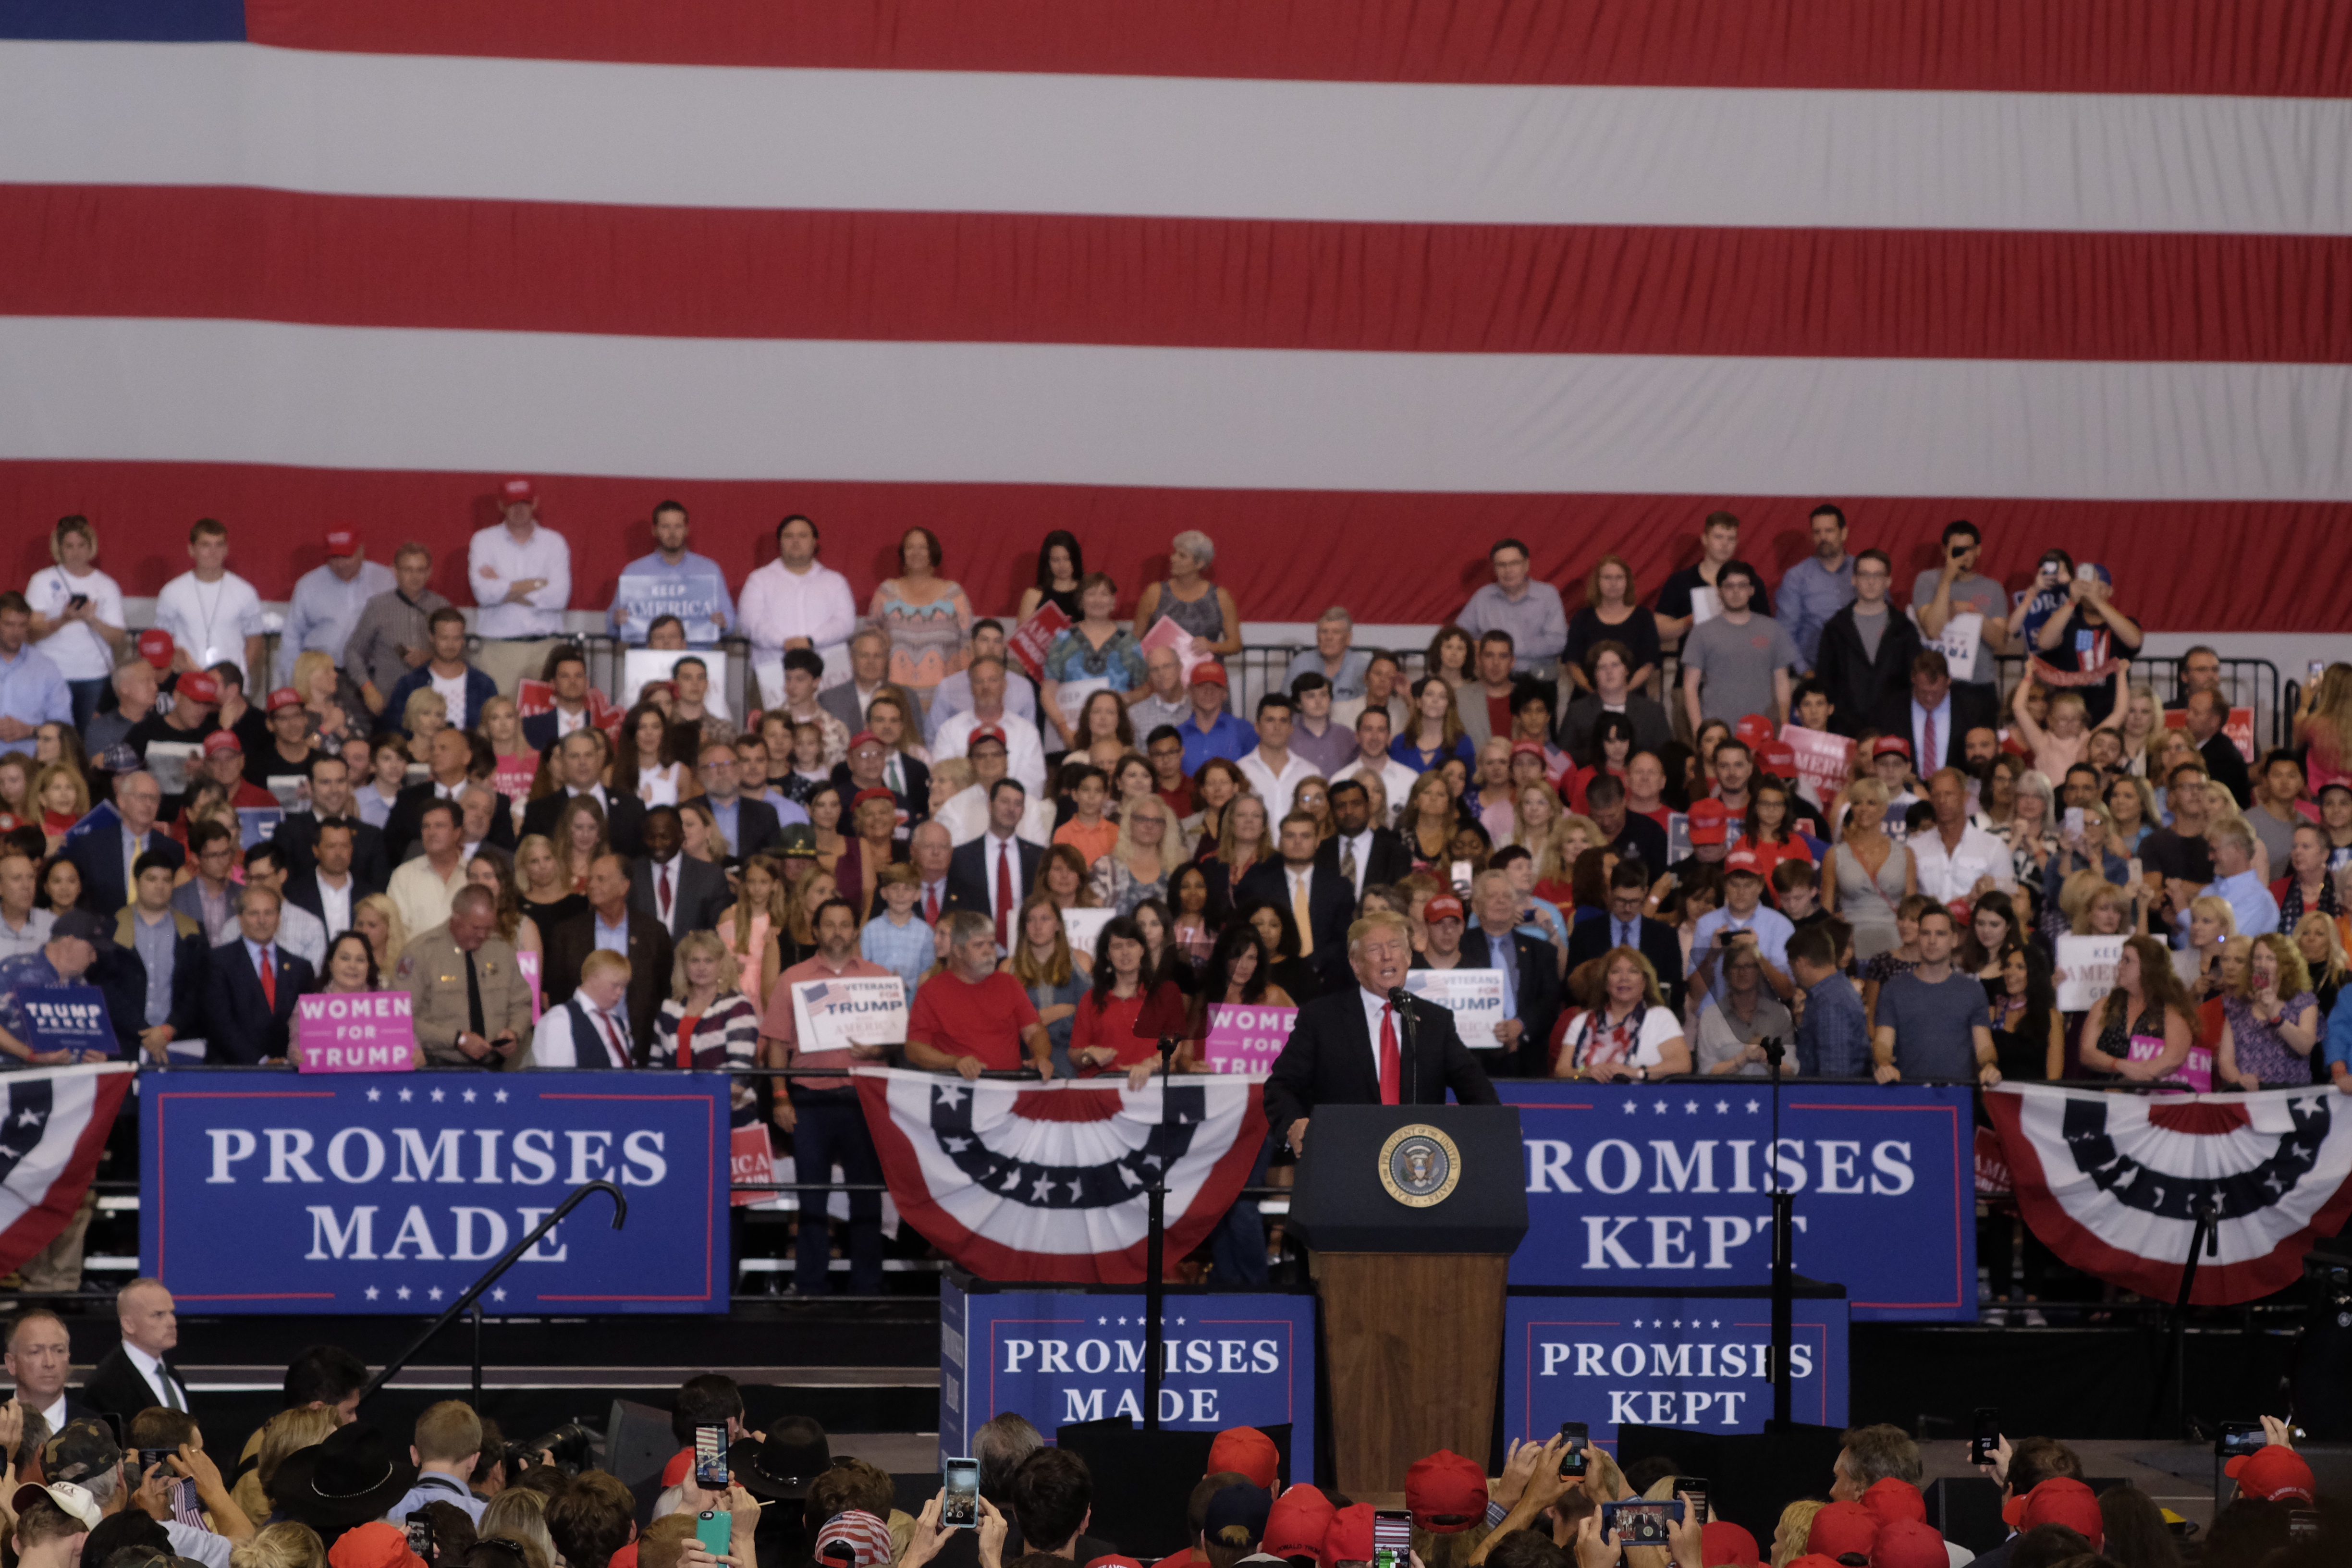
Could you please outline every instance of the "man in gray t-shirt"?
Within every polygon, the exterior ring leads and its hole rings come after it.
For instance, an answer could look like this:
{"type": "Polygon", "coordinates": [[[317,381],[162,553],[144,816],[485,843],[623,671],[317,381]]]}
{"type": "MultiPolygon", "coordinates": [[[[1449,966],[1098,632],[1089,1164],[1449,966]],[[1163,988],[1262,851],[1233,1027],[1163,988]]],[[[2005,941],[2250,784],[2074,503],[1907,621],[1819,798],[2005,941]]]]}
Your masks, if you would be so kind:
{"type": "Polygon", "coordinates": [[[1763,714],[1778,724],[1789,714],[1792,668],[1801,659],[1793,641],[1780,623],[1749,609],[1757,583],[1752,567],[1736,559],[1719,568],[1716,588],[1722,608],[1717,616],[1694,626],[1683,637],[1679,657],[1684,671],[1684,700],[1693,734],[1710,718],[1734,724],[1747,714],[1763,714]]]}
{"type": "Polygon", "coordinates": [[[1966,670],[1953,669],[1953,681],[1988,688],[1996,680],[1995,655],[2007,648],[2009,595],[2000,583],[1977,572],[1981,553],[1981,537],[1973,524],[1962,520],[1946,525],[1941,538],[1942,566],[1917,574],[1911,605],[1924,640],[1931,644],[1943,636],[1950,617],[1973,612],[1983,616],[1982,631],[1973,664],[1966,670]]]}
{"type": "Polygon", "coordinates": [[[1949,910],[1938,907],[1922,913],[1916,925],[1921,961],[1909,972],[1888,980],[1879,991],[1872,1028],[1874,1076],[1881,1084],[1906,1079],[1964,1079],[1973,1077],[1987,1086],[2000,1082],[1983,983],[1954,968],[1950,961],[1958,937],[1949,910]]]}

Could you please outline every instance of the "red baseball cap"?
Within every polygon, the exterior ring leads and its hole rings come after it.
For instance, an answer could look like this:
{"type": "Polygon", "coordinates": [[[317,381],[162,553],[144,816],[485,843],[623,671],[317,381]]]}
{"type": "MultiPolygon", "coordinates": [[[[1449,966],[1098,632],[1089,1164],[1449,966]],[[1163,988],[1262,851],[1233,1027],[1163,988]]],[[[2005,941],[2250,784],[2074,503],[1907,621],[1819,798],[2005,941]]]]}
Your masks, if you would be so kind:
{"type": "Polygon", "coordinates": [[[1896,736],[1881,736],[1874,744],[1872,754],[1874,758],[1890,754],[1900,755],[1907,759],[1911,756],[1911,751],[1907,741],[1896,736]]]}
{"type": "Polygon", "coordinates": [[[1203,662],[1195,668],[1189,679],[1189,683],[1207,683],[1230,687],[1226,672],[1221,662],[1212,659],[1203,662]]]}
{"type": "Polygon", "coordinates": [[[1898,1520],[1883,1525],[1871,1552],[1872,1568],[1948,1568],[1950,1561],[1943,1537],[1934,1528],[1920,1521],[1898,1520]]]}
{"type": "Polygon", "coordinates": [[[855,752],[860,747],[870,743],[887,751],[887,747],[879,740],[878,736],[870,731],[860,731],[850,740],[846,751],[855,752]]]}
{"type": "Polygon", "coordinates": [[[1692,844],[1720,844],[1726,841],[1729,812],[1721,801],[1710,797],[1693,802],[1687,816],[1687,832],[1692,844]]]}
{"type": "MultiPolygon", "coordinates": [[[[1001,744],[1009,744],[1005,732],[1002,728],[994,725],[982,725],[971,731],[967,742],[968,749],[978,744],[983,740],[992,740],[1001,744]]],[[[866,738],[873,739],[869,733],[866,738]]]]}
{"type": "Polygon", "coordinates": [[[422,1559],[409,1549],[404,1529],[377,1520],[345,1531],[326,1556],[331,1568],[424,1568],[422,1559]]]}
{"type": "Polygon", "coordinates": [[[230,752],[242,753],[242,742],[233,731],[217,730],[205,737],[201,746],[202,755],[206,758],[230,752]]]}
{"type": "Polygon", "coordinates": [[[1458,921],[1466,920],[1464,905],[1459,899],[1449,894],[1433,896],[1424,905],[1423,918],[1425,923],[1433,924],[1442,919],[1451,918],[1458,921]]]}
{"type": "Polygon", "coordinates": [[[1704,1525],[1702,1531],[1703,1563],[1706,1568],[1760,1568],[1759,1552],[1754,1536],[1743,1527],[1727,1521],[1717,1521],[1704,1525]]]}
{"type": "Polygon", "coordinates": [[[2082,1533],[2095,1552],[2101,1547],[2104,1521],[2095,1493],[2084,1481],[2070,1478],[2052,1478],[2042,1481],[2023,1495],[2011,1497],[2003,1506],[2003,1519],[2021,1533],[2042,1524],[2060,1524],[2082,1533]]]}
{"type": "Polygon", "coordinates": [[[216,705],[220,699],[219,682],[209,671],[189,671],[179,678],[174,688],[175,694],[191,701],[209,705],[216,705]]]}
{"type": "Polygon", "coordinates": [[[1752,849],[1739,849],[1729,854],[1725,862],[1727,872],[1737,872],[1758,876],[1762,876],[1760,859],[1752,849]]]}
{"type": "Polygon", "coordinates": [[[1303,1484],[1290,1488],[1276,1500],[1268,1517],[1259,1550],[1277,1557],[1318,1556],[1337,1510],[1317,1487],[1303,1484]]]}
{"type": "Polygon", "coordinates": [[[1794,749],[1785,742],[1776,740],[1766,742],[1755,748],[1755,754],[1759,764],[1774,775],[1785,777],[1794,773],[1796,767],[1796,754],[1794,749]]]}
{"type": "Polygon", "coordinates": [[[896,805],[896,796],[889,789],[878,786],[859,790],[851,801],[851,809],[853,813],[870,800],[881,800],[896,805]]]}
{"type": "Polygon", "coordinates": [[[2231,1458],[2224,1467],[2225,1473],[2237,1482],[2242,1494],[2273,1501],[2291,1497],[2298,1498],[2308,1506],[2315,1500],[2315,1480],[2309,1465],[2289,1447],[2274,1444],[2266,1446],[2252,1454],[2231,1458]]]}
{"type": "Polygon", "coordinates": [[[1834,1501],[1815,1514],[1807,1540],[1808,1550],[1833,1559],[1851,1552],[1869,1557],[1881,1528],[1880,1520],[1856,1501],[1834,1501]]]}
{"type": "Polygon", "coordinates": [[[278,689],[270,692],[267,700],[267,710],[273,715],[281,709],[302,706],[302,699],[295,689],[288,687],[278,689]]]}
{"type": "Polygon", "coordinates": [[[1255,1487],[1271,1492],[1277,1478],[1278,1450],[1272,1439],[1254,1426],[1239,1426],[1220,1431],[1213,1441],[1204,1475],[1228,1471],[1246,1476],[1255,1487]]]}
{"type": "Polygon", "coordinates": [[[1735,737],[1752,748],[1770,740],[1774,737],[1774,728],[1769,719],[1763,715],[1751,713],[1744,716],[1738,721],[1734,728],[1735,737]]]}
{"type": "Polygon", "coordinates": [[[1530,754],[1542,758],[1546,755],[1545,748],[1540,742],[1528,739],[1522,739],[1514,742],[1511,747],[1511,755],[1530,754]]]}
{"type": "Polygon", "coordinates": [[[362,549],[363,542],[358,531],[349,524],[340,524],[325,531],[324,540],[327,554],[336,557],[351,555],[362,549]]]}
{"type": "Polygon", "coordinates": [[[1437,1533],[1455,1533],[1483,1521],[1489,1496],[1484,1465],[1450,1450],[1442,1449],[1415,1461],[1408,1469],[1405,1485],[1406,1506],[1417,1526],[1437,1533]]]}
{"type": "Polygon", "coordinates": [[[536,495],[531,480],[520,478],[513,478],[504,482],[500,488],[501,505],[509,505],[532,500],[536,495]]]}
{"type": "Polygon", "coordinates": [[[136,644],[138,655],[159,672],[168,668],[173,655],[175,645],[171,634],[160,628],[150,628],[140,633],[136,644]]]}
{"type": "Polygon", "coordinates": [[[1899,1520],[1926,1521],[1927,1515],[1923,1496],[1915,1486],[1895,1477],[1885,1477],[1874,1482],[1861,1498],[1862,1504],[1885,1523],[1899,1520]]]}
{"type": "Polygon", "coordinates": [[[1369,1563],[1372,1559],[1374,1548],[1374,1510],[1370,1503],[1356,1503],[1336,1511],[1323,1542],[1320,1558],[1327,1568],[1340,1563],[1369,1563]]]}

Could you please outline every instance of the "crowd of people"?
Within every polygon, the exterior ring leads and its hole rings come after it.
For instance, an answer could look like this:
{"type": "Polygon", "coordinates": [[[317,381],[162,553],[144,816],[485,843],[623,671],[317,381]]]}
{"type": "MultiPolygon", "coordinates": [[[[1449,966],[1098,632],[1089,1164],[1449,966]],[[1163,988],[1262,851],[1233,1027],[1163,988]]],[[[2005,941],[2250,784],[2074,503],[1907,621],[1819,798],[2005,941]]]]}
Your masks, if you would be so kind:
{"type": "Polygon", "coordinates": [[[1288,1481],[1307,1464],[1254,1426],[1216,1433],[1202,1476],[1121,1477],[1122,1490],[1184,1498],[1185,1542],[1107,1540],[1087,1459],[1008,1411],[972,1434],[978,1493],[966,1525],[950,1516],[944,1487],[908,1512],[923,1490],[866,1458],[836,1452],[820,1423],[787,1415],[753,1430],[739,1384],[719,1373],[687,1379],[669,1413],[677,1452],[634,1481],[607,1469],[593,1434],[576,1426],[518,1443],[462,1401],[433,1403],[402,1433],[362,1416],[368,1367],[331,1344],[303,1350],[286,1369],[281,1408],[235,1447],[206,1452],[203,1409],[171,1367],[178,1332],[168,1291],[141,1279],[118,1298],[122,1343],[75,1387],[64,1323],[35,1308],[5,1325],[13,1397],[0,1408],[0,1540],[18,1568],[1144,1568],[1137,1549],[1167,1550],[1152,1568],[2333,1568],[2348,1530],[2341,1500],[2326,1495],[2283,1422],[2264,1417],[2265,1445],[2227,1463],[2231,1494],[2202,1532],[2130,1484],[2091,1485],[2078,1453],[2049,1436],[2001,1436],[1980,1472],[1998,1489],[2006,1538],[1979,1554],[1929,1524],[1920,1447],[1898,1426],[1848,1429],[1829,1474],[1771,1517],[1732,1519],[1684,1482],[1689,1468],[1668,1454],[1621,1467],[1607,1447],[1553,1439],[1512,1443],[1496,1466],[1441,1449],[1394,1479],[1410,1519],[1406,1550],[1376,1543],[1375,1508],[1330,1488],[1288,1481]],[[1652,1543],[1636,1542],[1622,1504],[1662,1502],[1652,1543]],[[718,1428],[727,1480],[698,1471],[698,1436],[718,1428]]]}
{"type": "MultiPolygon", "coordinates": [[[[1299,1004],[1345,985],[1350,925],[1373,910],[1406,919],[1415,968],[1501,970],[1502,1018],[1476,1052],[1490,1074],[1619,1079],[1788,1071],[1889,1081],[2067,1079],[2205,1089],[2352,1081],[2352,1012],[2337,1016],[2352,906],[2352,666],[2332,666],[2304,691],[2291,745],[2246,763],[2215,652],[2191,649],[2168,702],[2130,673],[2144,637],[2105,569],[2053,549],[2021,593],[1980,574],[1980,531],[1956,521],[1899,607],[1885,552],[1853,550],[1837,506],[1811,513],[1811,553],[1768,585],[1723,511],[1702,521],[1697,561],[1647,594],[1614,553],[1591,565],[1573,614],[1517,539],[1492,545],[1489,581],[1418,651],[1360,647],[1342,605],[1252,703],[1234,700],[1244,621],[1203,533],[1175,538],[1165,580],[1126,587],[1087,567],[1081,540],[1048,535],[1015,617],[977,616],[931,530],[908,530],[893,574],[861,594],[822,560],[818,524],[795,514],[739,590],[692,544],[687,508],[665,500],[603,623],[614,636],[679,656],[662,679],[607,695],[562,627],[574,595],[568,545],[517,479],[464,563],[470,611],[434,592],[431,552],[408,542],[380,565],[353,530],[332,528],[272,640],[220,521],[201,520],[148,627],[131,628],[85,518],[58,521],[47,568],[0,609],[0,1066],[71,1059],[36,1037],[15,997],[26,986],[97,985],[122,1050],[155,1061],[284,1062],[303,994],[408,990],[419,1061],[438,1067],[793,1067],[803,1076],[739,1079],[737,1110],[858,1183],[879,1178],[843,1068],[858,1058],[949,1071],[1145,1075],[1158,1058],[1137,1019],[1186,1012],[1179,1069],[1197,1068],[1213,1008],[1299,1004]],[[799,1049],[792,988],[835,976],[898,977],[909,1005],[904,1039],[799,1049]],[[2107,994],[2062,1010],[2061,937],[2121,938],[2107,994]],[[719,638],[749,647],[759,708],[737,716],[709,674],[719,638]],[[2030,656],[2004,697],[1998,658],[2030,656]]],[[[853,1285],[877,1284],[870,1194],[853,1205],[853,1285]]]]}

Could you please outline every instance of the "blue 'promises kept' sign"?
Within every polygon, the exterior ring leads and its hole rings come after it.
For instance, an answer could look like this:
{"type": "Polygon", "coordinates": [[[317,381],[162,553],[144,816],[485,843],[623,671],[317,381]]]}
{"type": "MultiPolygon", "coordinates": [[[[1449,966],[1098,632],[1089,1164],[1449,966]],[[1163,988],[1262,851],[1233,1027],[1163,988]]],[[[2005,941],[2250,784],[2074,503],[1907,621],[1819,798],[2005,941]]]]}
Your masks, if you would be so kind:
{"type": "Polygon", "coordinates": [[[142,1142],[149,1190],[141,1212],[141,1266],[198,1311],[436,1313],[584,1181],[611,1180],[630,1204],[625,1228],[613,1230],[610,1200],[593,1194],[482,1299],[488,1314],[726,1311],[729,1304],[728,1192],[729,1079],[724,1074],[603,1072],[362,1074],[284,1088],[249,1074],[183,1069],[142,1084],[142,1142]]]}
{"type": "Polygon", "coordinates": [[[1496,1083],[1503,1101],[1520,1107],[1529,1228],[1510,1266],[1512,1286],[1565,1286],[1674,1295],[1692,1289],[1764,1285],[1770,1279],[1769,1162],[1795,1194],[1797,1272],[1845,1286],[1855,1321],[1974,1321],[1976,1309],[1972,1091],[1957,1087],[1799,1084],[1782,1088],[1777,1163],[1772,1160],[1771,1088],[1759,1079],[1736,1080],[1633,1087],[1566,1081],[1496,1083]]]}

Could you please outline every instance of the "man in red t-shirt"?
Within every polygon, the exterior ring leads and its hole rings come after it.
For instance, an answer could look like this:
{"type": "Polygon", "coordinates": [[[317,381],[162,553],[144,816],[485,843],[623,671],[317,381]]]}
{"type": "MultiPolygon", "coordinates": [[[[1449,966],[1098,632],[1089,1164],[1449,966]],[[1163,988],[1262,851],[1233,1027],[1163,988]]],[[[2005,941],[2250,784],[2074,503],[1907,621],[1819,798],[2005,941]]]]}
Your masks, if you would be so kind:
{"type": "Polygon", "coordinates": [[[998,969],[994,928],[988,917],[968,910],[950,913],[941,923],[950,942],[946,967],[919,989],[909,1015],[906,1057],[911,1066],[930,1070],[956,1072],[972,1080],[983,1070],[1013,1070],[1022,1068],[1024,1045],[1029,1065],[1048,1079],[1053,1072],[1048,1037],[1024,986],[1013,975],[998,969]]]}

